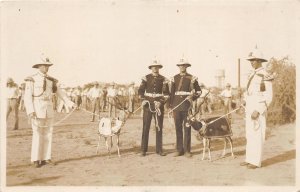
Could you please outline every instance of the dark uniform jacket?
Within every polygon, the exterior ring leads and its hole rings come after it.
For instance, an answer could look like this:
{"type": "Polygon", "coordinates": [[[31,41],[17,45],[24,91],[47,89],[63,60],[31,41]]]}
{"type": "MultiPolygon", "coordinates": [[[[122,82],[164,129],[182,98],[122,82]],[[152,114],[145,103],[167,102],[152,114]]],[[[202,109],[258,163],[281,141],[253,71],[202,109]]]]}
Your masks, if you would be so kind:
{"type": "Polygon", "coordinates": [[[149,74],[142,78],[142,81],[138,90],[138,94],[140,97],[140,98],[144,100],[144,99],[149,101],[151,105],[152,110],[154,106],[154,101],[160,101],[163,106],[164,104],[168,98],[170,93],[169,92],[168,80],[163,76],[159,74],[160,75],[154,76],[153,74],[149,74]]]}
{"type": "Polygon", "coordinates": [[[197,80],[197,77],[193,76],[187,73],[183,75],[179,74],[178,74],[171,78],[171,83],[170,87],[171,87],[170,101],[170,105],[171,109],[172,109],[178,105],[180,106],[178,106],[174,111],[188,111],[190,107],[190,102],[188,101],[187,100],[180,105],[179,105],[184,99],[189,96],[192,100],[193,100],[197,99],[200,95],[201,94],[201,90],[197,80]]]}

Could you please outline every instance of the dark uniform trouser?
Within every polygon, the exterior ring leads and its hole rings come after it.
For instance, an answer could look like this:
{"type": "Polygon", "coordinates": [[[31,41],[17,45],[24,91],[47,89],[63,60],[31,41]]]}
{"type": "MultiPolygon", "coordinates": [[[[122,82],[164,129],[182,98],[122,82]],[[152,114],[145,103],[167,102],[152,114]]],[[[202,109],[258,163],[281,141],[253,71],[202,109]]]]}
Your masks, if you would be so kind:
{"type": "Polygon", "coordinates": [[[101,100],[101,107],[102,109],[100,110],[105,111],[106,106],[107,104],[106,105],[107,99],[106,97],[102,97],[101,100]]]}
{"type": "Polygon", "coordinates": [[[176,148],[179,153],[190,152],[191,148],[191,128],[190,126],[188,127],[185,126],[187,115],[188,117],[188,112],[186,111],[173,111],[173,115],[175,123],[176,133],[176,148]],[[183,136],[183,128],[184,130],[184,139],[183,136]]]}
{"type": "Polygon", "coordinates": [[[57,108],[57,96],[53,95],[52,99],[53,105],[53,110],[55,110],[56,112],[57,108]]]}
{"type": "Polygon", "coordinates": [[[92,120],[94,120],[95,116],[96,109],[98,108],[99,120],[100,118],[100,109],[101,111],[100,104],[100,99],[98,96],[97,98],[93,98],[92,101],[92,109],[93,115],[92,116],[92,120]]]}
{"type": "Polygon", "coordinates": [[[77,108],[79,108],[81,103],[82,103],[81,96],[79,95],[78,94],[75,98],[75,103],[77,108]]]}
{"type": "Polygon", "coordinates": [[[15,98],[10,98],[12,99],[7,99],[7,107],[6,120],[8,120],[9,115],[12,110],[14,110],[15,114],[15,120],[14,129],[18,129],[18,120],[19,122],[18,113],[18,100],[15,98]]]}
{"type": "Polygon", "coordinates": [[[115,98],[111,97],[109,97],[108,100],[109,101],[108,106],[109,117],[117,118],[116,117],[116,102],[115,98]]]}
{"type": "MultiPolygon", "coordinates": [[[[155,118],[155,113],[152,113],[149,108],[147,104],[143,109],[143,126],[142,139],[141,148],[142,152],[147,152],[148,148],[149,132],[151,124],[152,117],[155,118]]],[[[157,117],[158,121],[159,122],[157,122],[160,129],[160,131],[159,132],[157,127],[156,129],[156,153],[158,153],[162,152],[162,131],[163,125],[164,111],[163,107],[160,108],[161,112],[161,115],[157,117]]]]}

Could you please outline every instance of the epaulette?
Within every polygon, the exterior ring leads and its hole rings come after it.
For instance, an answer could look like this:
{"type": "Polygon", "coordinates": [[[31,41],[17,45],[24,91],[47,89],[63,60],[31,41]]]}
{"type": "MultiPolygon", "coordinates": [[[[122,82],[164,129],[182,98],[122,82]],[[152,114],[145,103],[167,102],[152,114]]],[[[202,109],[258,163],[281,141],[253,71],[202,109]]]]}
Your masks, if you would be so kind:
{"type": "Polygon", "coordinates": [[[24,81],[28,81],[35,82],[33,78],[30,76],[28,78],[27,76],[24,80],[24,81]]]}
{"type": "Polygon", "coordinates": [[[186,78],[192,81],[193,80],[193,76],[191,74],[187,73],[186,72],[185,78],[186,78]]]}
{"type": "Polygon", "coordinates": [[[170,82],[174,82],[174,77],[171,77],[170,80],[170,82]]]}
{"type": "Polygon", "coordinates": [[[263,69],[259,71],[256,75],[262,78],[264,82],[265,81],[271,81],[275,79],[277,74],[275,73],[271,73],[267,72],[263,67],[263,69]]]}
{"type": "Polygon", "coordinates": [[[193,83],[199,79],[195,76],[192,76],[191,82],[193,83]]]}
{"type": "Polygon", "coordinates": [[[140,79],[142,79],[142,81],[147,81],[146,76],[144,76],[140,79]]]}
{"type": "Polygon", "coordinates": [[[50,76],[47,76],[46,78],[51,81],[55,83],[59,82],[58,81],[58,80],[50,76]]]}
{"type": "Polygon", "coordinates": [[[169,81],[166,77],[162,77],[164,78],[163,84],[168,84],[169,82],[169,81]]]}

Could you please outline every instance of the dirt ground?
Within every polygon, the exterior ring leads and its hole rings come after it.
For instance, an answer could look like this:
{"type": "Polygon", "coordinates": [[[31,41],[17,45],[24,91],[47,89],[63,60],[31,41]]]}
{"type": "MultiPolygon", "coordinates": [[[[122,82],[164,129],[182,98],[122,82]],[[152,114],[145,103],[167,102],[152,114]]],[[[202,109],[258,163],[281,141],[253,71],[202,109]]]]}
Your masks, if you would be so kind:
{"type": "MultiPolygon", "coordinates": [[[[117,155],[116,147],[113,147],[113,154],[109,157],[106,150],[104,139],[101,140],[100,153],[96,156],[96,150],[98,138],[97,131],[97,122],[90,123],[90,114],[80,110],[75,112],[65,121],[54,128],[52,154],[52,159],[57,165],[47,165],[40,168],[34,168],[30,162],[30,156],[32,132],[24,112],[20,112],[20,130],[12,131],[12,117],[9,118],[7,132],[7,168],[6,172],[7,186],[295,186],[296,153],[295,148],[295,124],[291,124],[273,127],[269,127],[267,133],[267,139],[264,146],[263,167],[255,170],[250,170],[239,165],[245,159],[245,135],[243,115],[234,114],[232,124],[234,151],[236,158],[232,158],[228,152],[225,158],[220,158],[223,146],[223,140],[213,140],[211,147],[213,162],[207,160],[201,161],[202,145],[195,137],[196,132],[192,130],[192,151],[194,155],[191,159],[184,156],[172,157],[175,150],[175,129],[172,124],[172,120],[165,116],[163,132],[163,146],[168,156],[162,157],[155,154],[155,131],[153,123],[150,132],[149,151],[145,157],[139,157],[142,127],[142,120],[139,114],[127,120],[126,125],[122,128],[121,143],[121,159],[117,155]]],[[[62,118],[67,114],[56,114],[55,122],[62,118]]]]}

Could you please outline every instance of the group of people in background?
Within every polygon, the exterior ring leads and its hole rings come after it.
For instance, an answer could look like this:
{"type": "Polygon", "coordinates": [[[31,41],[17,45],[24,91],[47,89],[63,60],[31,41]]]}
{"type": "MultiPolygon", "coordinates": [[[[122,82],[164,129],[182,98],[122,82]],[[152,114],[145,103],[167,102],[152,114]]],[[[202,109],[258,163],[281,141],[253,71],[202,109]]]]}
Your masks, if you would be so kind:
{"type": "MultiPolygon", "coordinates": [[[[117,109],[115,106],[115,97],[121,97],[126,100],[126,107],[129,112],[133,112],[137,104],[137,93],[138,88],[133,81],[128,85],[121,85],[117,86],[115,82],[109,83],[100,83],[96,81],[83,86],[70,87],[66,87],[62,84],[58,85],[71,101],[76,104],[76,110],[81,108],[93,112],[91,119],[91,122],[95,121],[95,116],[101,117],[101,112],[109,111],[108,116],[111,117],[116,117],[117,109]]],[[[219,101],[224,109],[224,113],[228,113],[232,108],[233,95],[230,83],[228,83],[223,91],[219,94],[210,93],[210,88],[207,88],[202,82],[199,85],[202,91],[199,97],[193,103],[193,112],[199,111],[195,118],[200,119],[203,115],[212,114],[213,110],[217,108],[216,105],[220,105],[219,101]]],[[[24,99],[25,83],[21,83],[19,87],[12,78],[8,78],[7,83],[7,97],[8,101],[7,110],[7,119],[13,110],[15,118],[14,130],[18,130],[18,111],[25,111],[24,99]]],[[[65,106],[64,102],[58,97],[56,93],[52,93],[52,97],[53,107],[54,111],[61,113],[68,113],[70,112],[69,108],[65,106]]],[[[143,115],[143,108],[141,111],[141,115],[143,115]]],[[[170,106],[166,105],[166,109],[170,106]]],[[[169,80],[168,83],[170,85],[169,80]]]]}
{"type": "MultiPolygon", "coordinates": [[[[109,111],[111,116],[115,117],[116,111],[114,107],[113,109],[114,103],[114,99],[117,97],[127,97],[128,99],[127,108],[128,106],[129,111],[133,111],[134,107],[133,105],[133,101],[136,91],[134,87],[134,82],[126,86],[123,85],[119,87],[113,82],[109,84],[101,84],[96,81],[87,85],[82,87],[78,86],[73,88],[65,88],[61,84],[61,87],[67,95],[70,100],[76,104],[76,109],[83,108],[87,110],[91,110],[94,114],[96,111],[99,115],[100,112],[109,111]]],[[[55,108],[56,106],[57,112],[63,112],[64,107],[60,107],[59,102],[57,97],[53,97],[53,102],[58,104],[53,108],[55,108]]]]}

